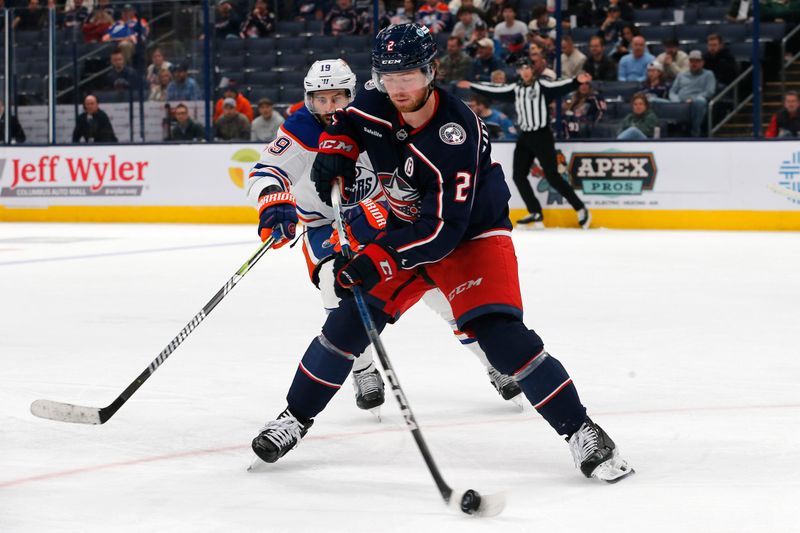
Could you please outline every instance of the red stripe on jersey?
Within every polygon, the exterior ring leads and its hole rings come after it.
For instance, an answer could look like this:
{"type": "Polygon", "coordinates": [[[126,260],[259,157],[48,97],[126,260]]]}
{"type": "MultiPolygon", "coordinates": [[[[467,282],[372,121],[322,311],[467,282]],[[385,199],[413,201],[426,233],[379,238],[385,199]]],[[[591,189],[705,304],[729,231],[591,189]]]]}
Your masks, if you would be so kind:
{"type": "Polygon", "coordinates": [[[391,122],[384,120],[369,114],[357,108],[351,106],[346,109],[347,112],[351,112],[356,114],[360,116],[365,119],[387,127],[391,129],[392,127],[391,122]]]}

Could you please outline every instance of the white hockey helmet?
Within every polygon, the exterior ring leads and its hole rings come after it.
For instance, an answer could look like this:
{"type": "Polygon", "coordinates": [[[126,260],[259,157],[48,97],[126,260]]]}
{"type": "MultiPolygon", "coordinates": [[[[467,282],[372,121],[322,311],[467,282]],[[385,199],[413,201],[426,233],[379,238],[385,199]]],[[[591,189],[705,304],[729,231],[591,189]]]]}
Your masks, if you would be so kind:
{"type": "Polygon", "coordinates": [[[341,59],[328,59],[317,61],[310,67],[304,79],[305,104],[307,108],[312,114],[316,113],[312,102],[311,93],[324,90],[345,90],[348,98],[348,103],[354,99],[356,86],[356,77],[346,62],[341,59]]]}

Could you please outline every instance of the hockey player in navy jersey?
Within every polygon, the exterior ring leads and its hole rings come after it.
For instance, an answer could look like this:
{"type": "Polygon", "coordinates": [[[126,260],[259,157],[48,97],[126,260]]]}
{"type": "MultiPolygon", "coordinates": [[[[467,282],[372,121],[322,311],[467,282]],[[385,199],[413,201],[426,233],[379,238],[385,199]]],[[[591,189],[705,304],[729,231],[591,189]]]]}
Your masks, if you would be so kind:
{"type": "MultiPolygon", "coordinates": [[[[344,107],[352,101],[356,91],[356,76],[341,58],[316,61],[308,71],[304,80],[305,106],[290,116],[280,127],[276,138],[266,146],[259,161],[252,168],[246,186],[247,197],[259,208],[259,232],[263,240],[272,234],[276,241],[273,247],[281,247],[295,237],[295,224],[301,220],[306,228],[303,237],[303,250],[312,282],[320,289],[324,307],[328,312],[339,306],[339,297],[335,294],[333,270],[334,245],[331,241],[333,213],[331,207],[321,201],[308,177],[324,127],[329,124],[335,110],[344,107]]],[[[381,223],[385,224],[384,194],[373,171],[367,154],[363,152],[357,160],[354,193],[345,207],[346,215],[356,239],[368,239],[382,229],[381,223]]],[[[353,380],[358,408],[373,409],[384,403],[384,383],[374,364],[371,350],[368,346],[362,355],[356,358],[353,368],[353,380]]],[[[515,381],[492,368],[474,339],[456,330],[459,340],[469,348],[487,368],[491,383],[504,399],[510,399],[521,393],[515,381]]],[[[447,301],[439,291],[431,290],[424,301],[454,327],[455,321],[447,301]]]]}
{"type": "MultiPolygon", "coordinates": [[[[320,138],[320,146],[311,175],[321,199],[329,204],[332,187],[342,183],[344,197],[354,193],[355,165],[361,151],[368,154],[392,209],[386,233],[364,246],[354,258],[336,270],[337,283],[344,289],[359,285],[367,297],[376,327],[380,330],[420,299],[433,285],[447,296],[459,328],[474,335],[494,367],[515,379],[532,405],[558,433],[566,438],[576,464],[585,476],[614,482],[634,472],[619,455],[611,438],[587,416],[571,378],[559,361],[545,350],[542,339],[522,323],[522,303],[508,211],[509,193],[501,167],[491,159],[491,147],[485,126],[460,100],[434,86],[436,45],[427,29],[412,23],[390,26],[377,35],[373,52],[373,78],[370,90],[361,91],[351,105],[335,114],[333,123],[320,138]]],[[[344,298],[324,323],[321,336],[313,340],[301,360],[307,374],[295,377],[287,397],[289,406],[253,440],[254,453],[269,463],[277,460],[298,444],[351,370],[353,354],[360,353],[369,342],[353,298],[344,298]]]]}

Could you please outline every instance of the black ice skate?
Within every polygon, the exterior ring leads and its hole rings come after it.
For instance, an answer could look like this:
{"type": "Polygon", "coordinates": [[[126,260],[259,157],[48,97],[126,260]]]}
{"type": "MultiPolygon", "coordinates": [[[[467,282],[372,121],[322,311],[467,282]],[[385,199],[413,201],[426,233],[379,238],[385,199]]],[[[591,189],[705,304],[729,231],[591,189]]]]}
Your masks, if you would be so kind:
{"type": "Polygon", "coordinates": [[[252,442],[252,449],[261,460],[268,463],[273,463],[297,446],[308,430],[313,424],[313,419],[301,423],[287,408],[280,414],[276,420],[267,423],[256,438],[252,442]]]}
{"type": "Polygon", "coordinates": [[[625,461],[619,457],[615,444],[602,428],[594,423],[588,417],[582,426],[568,439],[569,447],[576,465],[587,478],[593,477],[609,483],[615,483],[636,472],[625,461]]]}
{"type": "Polygon", "coordinates": [[[493,367],[489,367],[488,371],[488,375],[491,383],[504,400],[510,400],[520,395],[521,394],[521,390],[517,382],[510,377],[501,373],[493,367]]]}
{"type": "MultiPolygon", "coordinates": [[[[385,399],[383,379],[377,369],[371,364],[368,368],[357,372],[353,372],[353,382],[357,406],[361,409],[366,410],[372,410],[373,412],[384,403],[385,399]]],[[[380,413],[375,413],[377,417],[380,413]]]]}
{"type": "Polygon", "coordinates": [[[517,220],[517,228],[522,229],[526,228],[529,229],[544,229],[543,219],[543,215],[540,211],[535,213],[532,213],[522,218],[517,220]]]}
{"type": "Polygon", "coordinates": [[[591,214],[589,210],[584,207],[576,211],[578,219],[578,225],[584,229],[589,229],[591,225],[591,214]]]}

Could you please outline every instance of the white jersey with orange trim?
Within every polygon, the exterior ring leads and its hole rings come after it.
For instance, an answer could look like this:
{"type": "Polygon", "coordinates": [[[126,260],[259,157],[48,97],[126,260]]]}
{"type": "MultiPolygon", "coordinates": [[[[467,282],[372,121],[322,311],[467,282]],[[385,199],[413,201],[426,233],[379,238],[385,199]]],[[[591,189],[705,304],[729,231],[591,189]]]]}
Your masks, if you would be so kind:
{"type": "MultiPolygon", "coordinates": [[[[330,225],[333,219],[333,209],[320,200],[309,177],[311,168],[317,152],[319,137],[323,131],[323,126],[304,106],[291,115],[279,128],[277,137],[265,147],[258,162],[251,169],[247,183],[247,196],[255,207],[261,193],[266,187],[274,185],[285,191],[291,191],[295,196],[299,221],[310,227],[330,225]]],[[[362,152],[357,163],[356,170],[357,174],[356,191],[342,207],[346,210],[365,198],[381,199],[384,195],[367,154],[362,152]]]]}

